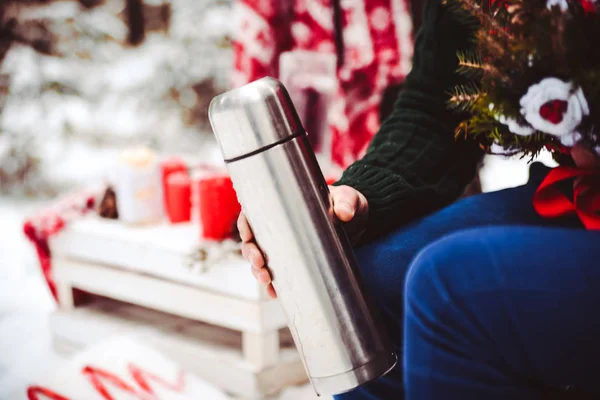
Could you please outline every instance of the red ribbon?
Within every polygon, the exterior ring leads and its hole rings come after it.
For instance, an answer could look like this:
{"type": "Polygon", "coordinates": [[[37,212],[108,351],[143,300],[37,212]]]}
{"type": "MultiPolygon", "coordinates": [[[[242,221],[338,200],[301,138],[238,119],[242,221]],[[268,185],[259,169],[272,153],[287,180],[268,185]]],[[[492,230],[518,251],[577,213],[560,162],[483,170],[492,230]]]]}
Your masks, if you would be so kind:
{"type": "Polygon", "coordinates": [[[582,169],[574,167],[564,166],[560,166],[552,169],[538,188],[533,199],[533,205],[537,213],[542,216],[548,218],[555,218],[575,213],[579,218],[587,229],[594,230],[600,230],[600,170],[596,169],[582,169]],[[574,178],[581,178],[574,188],[574,200],[569,199],[559,188],[559,183],[574,178]]]}

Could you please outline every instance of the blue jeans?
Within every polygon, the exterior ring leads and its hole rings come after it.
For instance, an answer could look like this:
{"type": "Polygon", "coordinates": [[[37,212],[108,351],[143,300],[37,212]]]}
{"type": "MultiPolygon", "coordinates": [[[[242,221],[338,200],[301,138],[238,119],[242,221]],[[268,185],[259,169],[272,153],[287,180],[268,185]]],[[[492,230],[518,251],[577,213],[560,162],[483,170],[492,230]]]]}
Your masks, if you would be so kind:
{"type": "Polygon", "coordinates": [[[401,361],[389,374],[349,393],[337,396],[337,400],[400,399],[418,400],[433,399],[487,400],[569,398],[600,398],[600,232],[584,231],[576,218],[544,219],[536,214],[531,204],[533,193],[548,170],[540,164],[533,164],[529,183],[521,187],[467,198],[407,226],[377,242],[358,249],[362,277],[378,304],[401,361]]]}

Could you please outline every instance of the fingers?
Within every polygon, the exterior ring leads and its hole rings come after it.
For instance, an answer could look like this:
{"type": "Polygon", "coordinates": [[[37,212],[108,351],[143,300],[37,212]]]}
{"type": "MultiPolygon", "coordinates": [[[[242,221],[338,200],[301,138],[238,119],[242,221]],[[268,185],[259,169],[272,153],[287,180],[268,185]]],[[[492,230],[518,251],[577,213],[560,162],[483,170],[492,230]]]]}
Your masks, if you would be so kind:
{"type": "Polygon", "coordinates": [[[249,224],[244,214],[245,213],[240,213],[237,221],[237,225],[241,240],[244,242],[248,242],[252,240],[253,236],[253,234],[249,224]]]}
{"type": "Polygon", "coordinates": [[[348,186],[331,187],[331,193],[334,212],[339,220],[344,223],[344,228],[350,239],[353,244],[357,244],[364,232],[368,217],[368,202],[365,196],[357,190],[348,186]]]}
{"type": "Polygon", "coordinates": [[[261,269],[265,265],[265,261],[263,256],[258,247],[254,242],[247,242],[242,244],[242,254],[244,258],[250,262],[253,268],[257,269],[261,269]]]}
{"type": "Polygon", "coordinates": [[[269,272],[265,266],[265,260],[261,251],[253,240],[253,233],[247,220],[244,214],[240,213],[237,221],[237,225],[241,240],[242,240],[242,256],[252,264],[251,273],[258,282],[263,285],[267,285],[267,295],[273,299],[277,298],[276,292],[271,282],[271,277],[269,272]]]}
{"type": "Polygon", "coordinates": [[[275,299],[277,298],[277,295],[275,290],[272,284],[269,284],[267,288],[267,293],[270,298],[275,299]]]}
{"type": "Polygon", "coordinates": [[[267,285],[267,295],[273,299],[277,298],[277,295],[272,283],[270,275],[266,268],[255,269],[257,268],[251,268],[251,272],[254,277],[259,283],[263,285],[267,285]]]}
{"type": "Polygon", "coordinates": [[[253,275],[258,282],[264,285],[268,285],[271,284],[271,278],[269,273],[267,269],[265,268],[255,269],[257,268],[251,268],[252,275],[253,275]]]}
{"type": "Polygon", "coordinates": [[[268,270],[265,266],[265,262],[264,257],[254,242],[247,242],[242,245],[242,256],[251,263],[251,273],[258,282],[263,285],[267,285],[267,293],[270,298],[276,298],[276,292],[271,283],[272,279],[268,270]]]}
{"type": "Polygon", "coordinates": [[[360,199],[357,191],[347,186],[341,186],[333,188],[332,189],[331,193],[334,206],[334,212],[341,221],[347,222],[353,219],[358,208],[360,199]]]}

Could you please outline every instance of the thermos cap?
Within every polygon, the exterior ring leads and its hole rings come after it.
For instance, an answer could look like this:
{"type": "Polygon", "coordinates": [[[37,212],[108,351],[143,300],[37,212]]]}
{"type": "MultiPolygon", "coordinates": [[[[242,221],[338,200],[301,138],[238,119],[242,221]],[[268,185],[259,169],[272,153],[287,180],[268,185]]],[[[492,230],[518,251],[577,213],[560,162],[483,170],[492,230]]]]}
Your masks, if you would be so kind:
{"type": "Polygon", "coordinates": [[[209,108],[209,117],[213,131],[220,146],[224,160],[229,161],[246,156],[287,140],[304,132],[290,97],[282,83],[272,77],[266,77],[215,97],[211,102],[209,108]]]}

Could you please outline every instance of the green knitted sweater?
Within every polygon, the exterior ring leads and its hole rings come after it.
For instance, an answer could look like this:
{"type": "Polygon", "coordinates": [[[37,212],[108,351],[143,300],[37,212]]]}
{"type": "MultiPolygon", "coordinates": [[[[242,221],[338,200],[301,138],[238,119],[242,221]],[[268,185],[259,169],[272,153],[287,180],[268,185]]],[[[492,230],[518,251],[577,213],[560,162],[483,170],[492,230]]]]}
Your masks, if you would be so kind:
{"type": "Polygon", "coordinates": [[[462,80],[456,72],[458,60],[457,52],[467,50],[472,44],[470,28],[457,20],[456,14],[441,4],[441,0],[428,0],[425,5],[422,26],[416,37],[413,67],[396,102],[394,110],[374,137],[365,156],[347,169],[335,185],[348,185],[355,188],[365,195],[369,204],[369,219],[364,239],[369,240],[395,229],[404,224],[441,208],[456,200],[475,176],[482,152],[475,143],[454,139],[454,130],[460,118],[447,108],[448,92],[462,80]]]}

